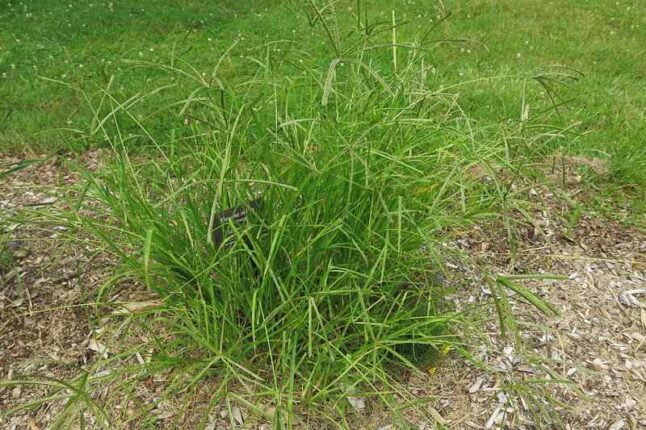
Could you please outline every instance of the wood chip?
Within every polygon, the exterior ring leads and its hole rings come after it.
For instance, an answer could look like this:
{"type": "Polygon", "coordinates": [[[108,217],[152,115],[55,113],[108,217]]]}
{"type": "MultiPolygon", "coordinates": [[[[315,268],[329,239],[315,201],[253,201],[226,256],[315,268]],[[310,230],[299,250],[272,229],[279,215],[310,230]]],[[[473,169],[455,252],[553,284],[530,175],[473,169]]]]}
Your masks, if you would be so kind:
{"type": "Polygon", "coordinates": [[[625,424],[626,424],[624,420],[622,419],[619,420],[614,422],[608,429],[609,430],[619,430],[623,428],[624,428],[625,424]]]}
{"type": "Polygon", "coordinates": [[[348,401],[351,405],[356,411],[361,412],[365,410],[366,404],[366,399],[362,397],[347,397],[348,401]]]}
{"type": "Polygon", "coordinates": [[[471,394],[473,394],[480,390],[481,387],[484,381],[484,378],[479,378],[469,387],[468,392],[471,394]]]}
{"type": "Polygon", "coordinates": [[[235,406],[233,407],[232,408],[232,414],[234,419],[238,425],[242,425],[244,422],[243,416],[241,411],[239,407],[235,406]]]}
{"type": "Polygon", "coordinates": [[[646,307],[646,306],[639,301],[636,296],[641,295],[646,295],[646,289],[634,289],[628,290],[620,293],[619,298],[620,303],[626,306],[635,306],[646,307]]]}
{"type": "Polygon", "coordinates": [[[135,302],[123,303],[119,304],[120,308],[112,312],[113,316],[127,315],[128,314],[137,313],[161,307],[163,303],[161,300],[149,300],[151,301],[135,302]]]}
{"type": "Polygon", "coordinates": [[[489,429],[493,427],[494,424],[498,422],[499,418],[499,416],[503,414],[502,407],[503,406],[500,406],[496,408],[496,409],[492,414],[485,424],[485,429],[489,429]]]}

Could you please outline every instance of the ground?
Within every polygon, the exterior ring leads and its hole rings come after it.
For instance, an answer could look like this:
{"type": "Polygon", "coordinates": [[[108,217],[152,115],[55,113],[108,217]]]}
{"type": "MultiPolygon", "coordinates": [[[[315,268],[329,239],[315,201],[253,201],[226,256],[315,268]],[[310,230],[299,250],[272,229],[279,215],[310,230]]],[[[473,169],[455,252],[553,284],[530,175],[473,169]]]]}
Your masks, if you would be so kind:
{"type": "MultiPolygon", "coordinates": [[[[337,3],[340,23],[352,28],[357,5],[369,11],[370,22],[403,23],[397,35],[401,43],[426,35],[429,86],[452,91],[472,126],[493,138],[507,137],[503,125],[526,121],[528,128],[544,129],[552,160],[536,159],[541,177],[528,191],[528,199],[537,203],[532,214],[519,217],[516,237],[494,222],[482,222],[457,234],[443,245],[448,255],[464,255],[447,262],[446,284],[453,289],[449,297],[452,307],[472,310],[460,328],[464,351],[446,350],[443,359],[419,373],[398,375],[403,385],[418,398],[429,400],[424,413],[405,411],[414,428],[515,428],[646,429],[646,233],[643,227],[646,190],[645,56],[639,55],[646,42],[646,2],[639,0],[566,0],[368,1],[342,0],[337,3]],[[518,332],[502,335],[497,314],[489,304],[496,295],[490,280],[500,275],[562,275],[562,279],[528,279],[519,281],[555,307],[559,315],[544,315],[515,294],[510,297],[518,332]]],[[[117,264],[90,235],[75,238],[56,218],[67,211],[84,184],[76,165],[95,172],[109,156],[97,124],[112,107],[103,102],[106,92],[119,101],[163,87],[156,98],[131,105],[133,116],[162,140],[183,136],[188,122],[174,103],[189,96],[190,90],[163,67],[182,63],[197,81],[210,73],[220,53],[236,43],[235,57],[257,56],[260,48],[280,60],[281,49],[326,67],[335,57],[321,30],[310,26],[306,9],[289,0],[160,1],[144,5],[136,0],[82,2],[43,0],[36,2],[3,2],[0,8],[0,178],[0,429],[52,429],[63,412],[87,418],[87,428],[99,427],[93,419],[105,411],[114,428],[230,428],[269,428],[270,405],[260,413],[235,400],[209,408],[209,398],[220,382],[213,376],[182,396],[164,397],[176,374],[138,375],[136,366],[147,362],[150,337],[171,338],[155,321],[157,297],[135,282],[119,282],[109,298],[112,307],[98,306],[105,283],[116,279],[117,264]],[[126,392],[101,381],[86,386],[82,374],[107,375],[125,368],[126,392]],[[4,169],[22,163],[28,167],[6,175],[4,169]],[[74,408],[96,408],[94,417],[74,408]],[[47,397],[53,388],[61,388],[54,398],[47,397]],[[30,405],[7,416],[3,412],[30,405]],[[281,44],[264,44],[278,38],[281,44]]],[[[356,397],[346,427],[389,429],[398,423],[371,399],[356,397]]],[[[297,418],[297,427],[321,428],[321,419],[305,412],[297,418]]],[[[220,77],[234,86],[237,78],[224,62],[220,77]]],[[[487,169],[475,164],[471,172],[477,181],[487,181],[487,169]]]]}
{"type": "MultiPolygon", "coordinates": [[[[426,373],[402,375],[402,381],[418,398],[429,398],[429,418],[414,416],[408,418],[420,428],[433,428],[440,423],[451,429],[498,428],[639,429],[646,425],[646,307],[643,299],[646,265],[646,236],[636,228],[584,216],[572,227],[558,214],[564,209],[554,201],[535,217],[536,225],[527,227],[516,250],[511,250],[504,242],[490,239],[500,233],[494,224],[463,232],[462,237],[444,245],[469,255],[474,263],[466,266],[462,260],[449,263],[448,283],[457,286],[450,298],[458,308],[476,307],[490,298],[492,291],[482,277],[482,266],[491,273],[516,274],[545,273],[565,276],[564,280],[535,280],[525,283],[558,309],[559,316],[545,317],[522,300],[512,300],[521,338],[502,337],[495,314],[488,315],[486,330],[469,330],[466,323],[464,336],[472,357],[466,358],[452,351],[435,367],[426,369],[426,373]],[[633,297],[625,293],[637,290],[633,297]]],[[[15,225],[5,245],[15,260],[15,268],[2,272],[0,295],[0,376],[7,380],[35,374],[61,381],[74,377],[82,367],[89,369],[97,357],[117,354],[111,349],[125,339],[146,335],[136,331],[125,337],[122,325],[107,324],[91,317],[87,299],[112,273],[112,263],[85,242],[62,240],[61,228],[52,223],[45,225],[15,225]]],[[[43,165],[32,166],[10,177],[0,185],[2,208],[10,214],[47,211],[55,213],[79,177],[56,158],[43,165]]],[[[146,422],[161,428],[191,428],[209,398],[196,391],[185,408],[170,402],[153,410],[146,422]]],[[[2,423],[3,429],[48,429],[62,406],[54,400],[11,416],[2,423]]],[[[249,415],[246,427],[268,428],[242,407],[235,406],[230,414],[223,405],[211,412],[207,429],[242,426],[249,415]]],[[[16,386],[0,388],[0,404],[4,410],[45,396],[45,387],[16,386]]],[[[388,415],[371,406],[370,398],[356,401],[356,423],[363,422],[366,428],[388,428],[392,423],[388,415]]],[[[142,421],[128,418],[128,414],[134,415],[127,392],[122,399],[112,398],[111,414],[127,428],[141,428],[142,421]]],[[[141,402],[151,402],[167,381],[160,375],[140,383],[136,390],[141,402]]],[[[138,305],[156,299],[136,285],[125,285],[117,300],[138,305]]],[[[92,152],[78,159],[92,169],[100,162],[101,152],[92,152]]],[[[549,187],[537,184],[534,196],[549,202],[554,199],[549,187]]],[[[576,180],[568,191],[576,195],[576,180]]],[[[113,366],[128,365],[117,358],[113,366]]],[[[18,159],[2,159],[5,165],[18,159]]]]}

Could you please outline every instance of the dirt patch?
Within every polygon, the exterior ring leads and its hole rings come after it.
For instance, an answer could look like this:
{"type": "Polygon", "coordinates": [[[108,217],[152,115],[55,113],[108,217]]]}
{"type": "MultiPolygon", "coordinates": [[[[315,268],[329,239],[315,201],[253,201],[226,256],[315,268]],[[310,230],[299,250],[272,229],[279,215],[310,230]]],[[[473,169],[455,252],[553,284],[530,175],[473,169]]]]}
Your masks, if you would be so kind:
{"type": "MultiPolygon", "coordinates": [[[[64,165],[64,159],[37,157],[46,161],[30,165],[0,180],[0,225],[4,233],[4,252],[11,255],[10,263],[4,266],[0,272],[0,379],[10,380],[28,375],[63,380],[76,376],[81,368],[92,359],[93,353],[88,347],[91,330],[87,304],[88,295],[106,274],[106,267],[93,249],[76,246],[65,240],[65,227],[51,223],[45,224],[26,222],[19,222],[18,218],[28,210],[36,214],[40,211],[56,212],[67,208],[64,198],[69,186],[79,180],[79,176],[64,165]]],[[[0,387],[0,410],[7,410],[10,406],[23,405],[43,397],[47,392],[44,386],[0,387]]],[[[32,418],[20,417],[0,424],[5,428],[35,428],[32,418]]],[[[2,158],[0,162],[3,170],[17,165],[22,160],[15,158],[2,158]]],[[[92,167],[92,154],[86,154],[83,159],[92,167]]]]}
{"type": "MultiPolygon", "coordinates": [[[[566,240],[556,232],[561,226],[553,222],[548,232],[533,243],[524,243],[513,256],[503,250],[482,252],[492,246],[484,235],[457,243],[477,259],[486,259],[491,271],[503,274],[536,274],[547,273],[566,276],[567,280],[551,281],[528,280],[522,283],[555,306],[561,315],[547,318],[517,296],[510,295],[522,339],[502,338],[493,320],[481,345],[474,350],[478,365],[456,357],[441,369],[440,390],[431,392],[443,399],[452,398],[452,402],[440,401],[441,411],[456,428],[536,428],[541,421],[556,423],[556,428],[589,429],[641,428],[646,425],[646,312],[643,304],[622,302],[622,293],[646,287],[643,268],[646,243],[644,235],[611,222],[604,224],[584,218],[566,240]]],[[[478,302],[489,300],[492,292],[476,271],[454,275],[469,278],[468,296],[459,293],[455,301],[478,302]]]]}

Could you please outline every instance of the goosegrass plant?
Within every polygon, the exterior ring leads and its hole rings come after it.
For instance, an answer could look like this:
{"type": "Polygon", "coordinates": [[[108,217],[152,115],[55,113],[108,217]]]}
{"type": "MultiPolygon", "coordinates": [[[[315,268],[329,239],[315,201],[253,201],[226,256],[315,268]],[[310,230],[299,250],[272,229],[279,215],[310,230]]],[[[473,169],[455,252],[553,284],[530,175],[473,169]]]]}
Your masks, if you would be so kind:
{"type": "Polygon", "coordinates": [[[527,127],[483,127],[466,116],[459,104],[459,87],[444,88],[430,76],[423,37],[410,41],[399,40],[397,16],[377,26],[359,18],[352,28],[339,28],[332,4],[309,3],[311,21],[330,42],[329,62],[310,57],[304,47],[271,43],[237,54],[235,44],[216,60],[211,73],[205,76],[181,61],[160,68],[186,87],[186,98],[162,107],[154,114],[181,117],[185,128],[170,138],[155,136],[129,109],[137,100],[155,93],[119,100],[106,88],[99,99],[86,97],[95,118],[90,128],[111,143],[110,161],[104,170],[87,175],[87,184],[71,218],[75,226],[94,235],[100,244],[120,260],[121,273],[103,288],[97,301],[108,298],[116,281],[134,277],[162,299],[156,320],[172,333],[172,339],[152,333],[153,368],[191,369],[181,391],[211,376],[222,382],[211,401],[212,406],[233,396],[251,408],[270,403],[275,412],[270,416],[276,426],[291,426],[297,413],[329,406],[337,412],[328,419],[341,422],[352,409],[349,398],[364,397],[387,406],[395,415],[416,405],[398,381],[398,371],[415,371],[453,349],[461,351],[458,326],[463,316],[443,299],[451,287],[444,282],[442,242],[453,232],[483,218],[506,223],[511,236],[514,211],[523,213],[523,170],[538,150],[528,151],[527,127]],[[246,219],[218,221],[218,214],[236,206],[246,219]],[[125,135],[120,131],[124,122],[140,127],[138,136],[125,135]],[[223,233],[224,240],[213,239],[216,227],[223,233]]]}

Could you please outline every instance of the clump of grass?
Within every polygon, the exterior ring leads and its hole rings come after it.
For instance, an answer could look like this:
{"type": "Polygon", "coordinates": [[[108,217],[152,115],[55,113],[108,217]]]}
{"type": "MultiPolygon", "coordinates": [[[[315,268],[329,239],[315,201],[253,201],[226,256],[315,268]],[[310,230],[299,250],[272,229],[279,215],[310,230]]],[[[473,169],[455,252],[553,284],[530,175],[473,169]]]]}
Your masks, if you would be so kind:
{"type": "Polygon", "coordinates": [[[108,169],[90,177],[85,195],[107,209],[105,216],[78,217],[80,227],[91,230],[121,261],[126,275],[141,280],[164,301],[161,320],[174,331],[174,342],[157,342],[157,356],[170,366],[192,366],[192,384],[209,375],[219,375],[224,387],[215,396],[223,396],[231,386],[244,387],[250,403],[270,400],[276,410],[274,420],[292,419],[296,405],[305,409],[330,402],[341,412],[348,407],[347,398],[358,393],[376,398],[397,410],[394,393],[399,393],[395,370],[405,368],[416,371],[438,353],[460,346],[452,325],[461,318],[442,299],[448,287],[441,282],[442,260],[437,245],[449,230],[515,205],[513,179],[481,178],[470,175],[474,167],[514,165],[515,175],[522,169],[523,153],[507,146],[508,139],[496,139],[492,130],[481,130],[461,112],[456,95],[442,90],[431,82],[421,44],[397,41],[395,16],[386,30],[388,43],[359,23],[352,40],[341,45],[330,17],[316,9],[333,46],[331,60],[324,65],[292,46],[278,54],[263,46],[239,59],[225,53],[207,79],[189,67],[171,69],[185,78],[188,97],[166,108],[186,120],[187,130],[165,142],[153,135],[107,90],[95,110],[95,130],[112,143],[114,161],[108,169]],[[133,156],[131,141],[119,133],[122,120],[141,126],[139,156],[133,156]],[[236,207],[247,215],[244,223],[228,219],[219,229],[221,240],[213,240],[219,212],[236,207]],[[248,77],[230,82],[219,79],[223,67],[230,77],[238,66],[248,77]]]}

